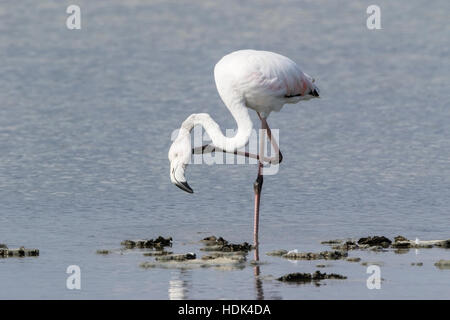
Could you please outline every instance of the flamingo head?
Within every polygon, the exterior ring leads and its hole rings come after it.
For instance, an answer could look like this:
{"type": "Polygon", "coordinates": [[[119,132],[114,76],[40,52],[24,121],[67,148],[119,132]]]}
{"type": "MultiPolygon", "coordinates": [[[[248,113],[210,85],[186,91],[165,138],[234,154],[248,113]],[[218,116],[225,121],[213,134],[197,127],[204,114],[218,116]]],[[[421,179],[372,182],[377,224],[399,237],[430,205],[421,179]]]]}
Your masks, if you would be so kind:
{"type": "Polygon", "coordinates": [[[190,159],[192,151],[189,132],[183,132],[186,130],[180,130],[178,136],[175,140],[171,146],[169,151],[168,156],[170,163],[170,174],[171,182],[181,189],[189,193],[193,193],[192,188],[188,184],[185,177],[185,171],[190,159]]]}

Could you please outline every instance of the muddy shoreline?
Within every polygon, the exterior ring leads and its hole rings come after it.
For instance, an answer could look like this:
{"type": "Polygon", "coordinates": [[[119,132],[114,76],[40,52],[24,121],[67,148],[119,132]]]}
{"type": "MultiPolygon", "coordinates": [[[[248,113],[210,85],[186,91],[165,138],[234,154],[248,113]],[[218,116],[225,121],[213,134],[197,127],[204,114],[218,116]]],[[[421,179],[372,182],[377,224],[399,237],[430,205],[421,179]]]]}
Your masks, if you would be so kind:
{"type": "MultiPolygon", "coordinates": [[[[122,248],[109,250],[97,250],[97,254],[106,255],[113,253],[122,253],[126,250],[143,250],[142,256],[150,259],[139,264],[140,268],[149,269],[157,268],[172,269],[207,268],[212,267],[225,270],[242,269],[246,267],[253,267],[258,266],[263,262],[248,259],[249,252],[256,250],[254,246],[246,242],[240,243],[232,243],[219,236],[209,236],[198,240],[198,252],[172,252],[173,238],[160,236],[154,239],[125,240],[121,242],[122,248]]],[[[266,252],[267,256],[293,261],[306,260],[329,261],[338,260],[350,263],[358,263],[363,266],[377,265],[382,267],[383,261],[364,261],[358,256],[348,256],[350,252],[355,253],[365,251],[371,251],[380,253],[400,250],[436,248],[446,249],[450,248],[450,240],[429,240],[425,241],[411,240],[399,235],[392,240],[384,236],[370,236],[357,239],[345,239],[323,240],[321,244],[332,249],[316,252],[299,252],[295,250],[280,249],[266,252]]],[[[318,283],[324,280],[345,280],[348,276],[334,273],[323,273],[318,270],[312,273],[294,272],[279,276],[275,279],[281,282],[302,284],[303,283],[318,283]]],[[[440,260],[435,263],[436,268],[441,270],[450,269],[450,260],[440,260]]],[[[423,262],[412,262],[411,266],[419,267],[423,266],[423,262]]],[[[329,268],[333,265],[317,264],[316,268],[329,268]]]]}

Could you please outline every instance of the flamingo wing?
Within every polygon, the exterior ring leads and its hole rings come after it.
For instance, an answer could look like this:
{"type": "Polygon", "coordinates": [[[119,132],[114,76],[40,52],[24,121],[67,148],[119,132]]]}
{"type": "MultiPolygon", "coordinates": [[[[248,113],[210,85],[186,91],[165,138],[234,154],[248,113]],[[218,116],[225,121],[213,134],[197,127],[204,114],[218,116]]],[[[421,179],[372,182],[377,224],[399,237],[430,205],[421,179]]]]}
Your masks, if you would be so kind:
{"type": "Polygon", "coordinates": [[[301,70],[299,66],[289,58],[276,53],[266,51],[246,50],[241,50],[232,53],[224,57],[216,66],[216,73],[227,74],[234,79],[235,88],[241,91],[246,100],[249,107],[259,112],[262,112],[268,115],[272,111],[279,111],[284,104],[289,103],[293,103],[319,96],[319,91],[312,78],[301,70]]]}
{"type": "Polygon", "coordinates": [[[248,76],[251,81],[248,83],[258,86],[262,89],[283,96],[292,96],[305,95],[317,89],[312,78],[303,72],[298,65],[289,58],[273,52],[246,50],[247,58],[247,68],[248,76]]]}

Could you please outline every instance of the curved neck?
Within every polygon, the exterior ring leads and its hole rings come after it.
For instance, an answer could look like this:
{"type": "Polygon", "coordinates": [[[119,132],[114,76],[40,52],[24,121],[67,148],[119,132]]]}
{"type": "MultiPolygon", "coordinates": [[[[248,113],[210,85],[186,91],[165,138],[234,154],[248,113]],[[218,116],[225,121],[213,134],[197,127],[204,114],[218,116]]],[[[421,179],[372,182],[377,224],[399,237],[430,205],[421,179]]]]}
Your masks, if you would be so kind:
{"type": "Polygon", "coordinates": [[[248,143],[251,133],[253,124],[248,113],[248,110],[242,98],[231,102],[227,106],[236,122],[238,127],[236,135],[233,137],[226,137],[222,132],[218,124],[206,113],[192,114],[182,123],[181,130],[185,131],[185,133],[189,133],[195,125],[201,125],[205,130],[211,139],[214,146],[222,149],[228,152],[232,152],[244,146],[248,143]]]}

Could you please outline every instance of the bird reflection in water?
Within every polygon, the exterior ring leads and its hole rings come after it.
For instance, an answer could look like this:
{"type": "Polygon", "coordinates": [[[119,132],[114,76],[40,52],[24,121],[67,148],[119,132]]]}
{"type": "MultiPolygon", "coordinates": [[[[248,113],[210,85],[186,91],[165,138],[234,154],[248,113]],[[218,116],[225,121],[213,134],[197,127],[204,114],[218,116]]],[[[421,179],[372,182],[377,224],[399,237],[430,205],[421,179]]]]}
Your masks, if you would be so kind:
{"type": "Polygon", "coordinates": [[[255,279],[256,299],[259,300],[264,300],[264,294],[262,280],[260,279],[260,275],[259,256],[259,247],[258,244],[255,248],[254,256],[255,258],[254,274],[255,279]]]}
{"type": "MultiPolygon", "coordinates": [[[[182,269],[178,270],[174,270],[172,273],[172,277],[169,282],[168,291],[168,296],[169,300],[182,300],[189,299],[189,290],[191,286],[190,279],[190,270],[182,269]]],[[[255,265],[253,268],[256,293],[256,300],[264,300],[264,294],[262,281],[260,277],[259,255],[259,248],[255,247],[254,257],[255,265]]]]}
{"type": "Polygon", "coordinates": [[[190,284],[188,280],[190,277],[189,271],[181,269],[182,270],[177,270],[172,272],[172,278],[169,282],[169,286],[168,291],[169,300],[183,300],[188,299],[188,296],[190,284]]]}

